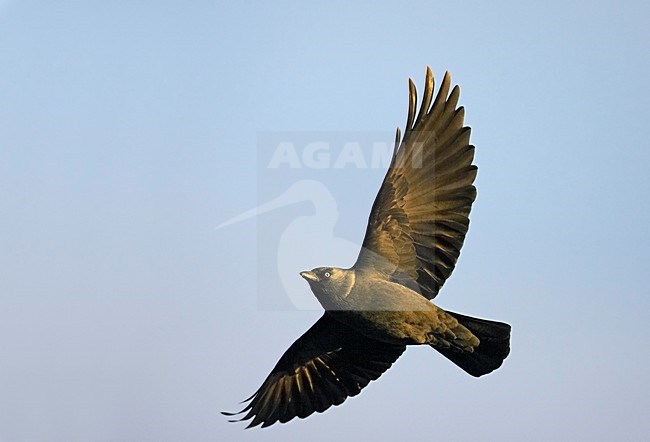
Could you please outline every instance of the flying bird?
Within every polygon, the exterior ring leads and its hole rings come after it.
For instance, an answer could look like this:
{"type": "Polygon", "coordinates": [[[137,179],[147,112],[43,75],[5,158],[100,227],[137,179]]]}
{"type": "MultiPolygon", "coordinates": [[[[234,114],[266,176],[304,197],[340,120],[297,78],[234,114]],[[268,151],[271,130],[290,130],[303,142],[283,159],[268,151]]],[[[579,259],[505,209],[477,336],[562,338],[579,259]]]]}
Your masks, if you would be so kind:
{"type": "Polygon", "coordinates": [[[450,93],[451,80],[447,71],[434,100],[434,78],[427,66],[423,99],[416,117],[417,93],[413,81],[409,79],[409,109],[404,137],[397,128],[394,153],[389,168],[372,207],[364,240],[357,261],[351,268],[321,267],[300,273],[325,311],[321,318],[290,346],[243,410],[238,413],[223,413],[229,416],[246,413],[239,421],[252,419],[248,427],[272,425],[277,422],[285,423],[296,417],[302,418],[340,404],[348,397],[357,395],[369,382],[378,378],[402,355],[408,345],[429,345],[470,375],[477,377],[490,373],[500,367],[510,351],[510,324],[471,317],[443,310],[431,302],[452,273],[468,230],[470,209],[477,193],[473,185],[478,169],[473,163],[474,146],[470,145],[470,128],[464,126],[464,107],[457,107],[460,87],[454,86],[450,93]]]}

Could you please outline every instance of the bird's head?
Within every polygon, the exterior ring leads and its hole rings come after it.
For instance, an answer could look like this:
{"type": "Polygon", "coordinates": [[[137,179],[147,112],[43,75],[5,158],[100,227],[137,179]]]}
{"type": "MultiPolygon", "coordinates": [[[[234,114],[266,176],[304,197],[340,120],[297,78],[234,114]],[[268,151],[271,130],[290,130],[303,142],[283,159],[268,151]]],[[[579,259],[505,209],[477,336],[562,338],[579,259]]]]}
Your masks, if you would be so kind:
{"type": "Polygon", "coordinates": [[[303,271],[300,274],[309,284],[313,292],[323,307],[327,310],[345,309],[345,299],[350,292],[354,284],[355,277],[354,270],[331,267],[319,267],[309,271],[303,271]]]}

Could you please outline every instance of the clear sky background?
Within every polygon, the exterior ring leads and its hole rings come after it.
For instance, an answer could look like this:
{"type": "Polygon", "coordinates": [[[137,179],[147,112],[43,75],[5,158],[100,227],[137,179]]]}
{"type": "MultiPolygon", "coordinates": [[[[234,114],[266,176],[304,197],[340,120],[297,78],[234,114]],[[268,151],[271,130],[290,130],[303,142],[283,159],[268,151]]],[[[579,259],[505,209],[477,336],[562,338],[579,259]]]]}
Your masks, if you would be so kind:
{"type": "MultiPolygon", "coordinates": [[[[358,438],[386,440],[647,440],[650,434],[649,325],[650,224],[649,11],[646,2],[394,2],[305,2],[29,1],[0,2],[0,441],[206,440],[350,440],[358,438]],[[320,415],[263,430],[245,430],[220,416],[256,390],[284,350],[320,316],[320,311],[284,307],[266,308],[260,301],[264,269],[274,269],[275,261],[260,258],[260,245],[276,244],[278,237],[259,237],[260,227],[312,212],[307,202],[221,229],[214,227],[276,194],[258,165],[259,134],[266,132],[392,131],[406,122],[408,75],[421,87],[427,64],[439,79],[446,69],[459,85],[476,152],[478,198],[471,213],[472,225],[457,268],[436,301],[443,308],[512,323],[512,353],[500,370],[479,380],[470,377],[429,348],[410,348],[394,367],[356,397],[320,415]]],[[[359,243],[383,171],[346,169],[346,173],[318,169],[312,177],[326,186],[339,204],[335,235],[359,243]]],[[[313,250],[304,259],[306,268],[328,251],[313,250]]],[[[354,255],[341,262],[315,262],[324,265],[350,265],[354,255]]]]}

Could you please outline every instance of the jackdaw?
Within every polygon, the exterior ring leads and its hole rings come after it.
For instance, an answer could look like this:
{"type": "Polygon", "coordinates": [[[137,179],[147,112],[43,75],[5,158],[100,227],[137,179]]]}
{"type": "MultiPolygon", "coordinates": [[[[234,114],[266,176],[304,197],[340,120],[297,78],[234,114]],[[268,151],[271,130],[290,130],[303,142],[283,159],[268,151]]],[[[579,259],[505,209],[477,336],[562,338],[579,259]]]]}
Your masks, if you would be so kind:
{"type": "Polygon", "coordinates": [[[470,128],[463,126],[464,107],[457,107],[460,89],[456,85],[450,92],[450,75],[446,72],[435,100],[433,75],[427,66],[424,96],[416,117],[417,94],[414,84],[409,78],[409,110],[404,138],[398,128],[391,163],[371,210],[367,230],[358,259],[352,268],[321,267],[301,273],[325,311],[322,317],[285,352],[257,392],[247,400],[249,404],[238,414],[248,412],[240,420],[252,419],[248,427],[286,422],[296,417],[303,418],[343,402],[347,397],[356,395],[371,381],[376,379],[391,366],[409,345],[429,345],[472,376],[478,377],[498,369],[509,353],[510,326],[504,323],[475,318],[443,310],[431,302],[454,269],[469,226],[468,216],[477,192],[473,185],[478,169],[472,164],[475,147],[469,144],[470,128]]]}

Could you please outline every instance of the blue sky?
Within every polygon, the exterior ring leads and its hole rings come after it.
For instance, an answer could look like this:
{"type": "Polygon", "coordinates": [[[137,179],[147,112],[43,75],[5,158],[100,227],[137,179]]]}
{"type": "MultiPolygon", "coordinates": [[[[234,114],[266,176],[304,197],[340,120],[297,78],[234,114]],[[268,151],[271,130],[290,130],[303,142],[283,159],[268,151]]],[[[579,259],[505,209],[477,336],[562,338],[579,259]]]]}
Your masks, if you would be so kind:
{"type": "MultiPolygon", "coordinates": [[[[645,440],[650,433],[648,367],[650,242],[648,91],[649,59],[648,6],[643,2],[475,2],[451,3],[291,2],[51,2],[26,0],[0,2],[0,353],[0,440],[273,440],[304,437],[311,440],[394,439],[406,434],[415,440],[645,440]],[[482,379],[471,378],[428,348],[412,348],[385,374],[356,397],[322,415],[257,432],[226,422],[218,411],[232,410],[258,387],[284,350],[319,317],[320,311],[296,308],[283,292],[273,254],[291,221],[316,213],[307,200],[217,230],[215,226],[280,195],[294,181],[310,179],[322,184],[336,202],[337,221],[330,231],[315,230],[312,236],[359,244],[383,170],[357,168],[280,171],[264,169],[267,137],[322,133],[366,139],[369,133],[389,134],[406,121],[408,76],[421,88],[427,64],[439,79],[447,69],[458,84],[476,152],[478,198],[471,214],[472,223],[457,268],[436,301],[443,308],[513,324],[512,353],[500,370],[482,379]]],[[[311,247],[286,252],[297,263],[348,266],[355,254],[311,247]]]]}

